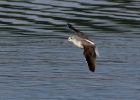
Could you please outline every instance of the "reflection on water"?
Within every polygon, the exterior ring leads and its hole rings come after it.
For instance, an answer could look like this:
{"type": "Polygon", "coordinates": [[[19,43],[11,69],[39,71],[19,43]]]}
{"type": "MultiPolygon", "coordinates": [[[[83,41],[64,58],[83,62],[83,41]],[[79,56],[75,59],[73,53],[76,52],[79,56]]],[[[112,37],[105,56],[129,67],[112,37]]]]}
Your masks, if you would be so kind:
{"type": "Polygon", "coordinates": [[[50,100],[57,100],[59,99],[64,100],[68,99],[79,100],[117,100],[140,100],[139,92],[140,93],[139,81],[140,77],[140,39],[140,1],[138,0],[89,0],[44,0],[0,0],[0,89],[0,99],[3,100],[50,100]],[[74,47],[74,46],[67,42],[67,37],[72,34],[66,27],[66,23],[71,23],[95,40],[98,47],[101,57],[97,59],[97,67],[95,73],[89,72],[88,68],[82,53],[83,51],[74,47]]]}

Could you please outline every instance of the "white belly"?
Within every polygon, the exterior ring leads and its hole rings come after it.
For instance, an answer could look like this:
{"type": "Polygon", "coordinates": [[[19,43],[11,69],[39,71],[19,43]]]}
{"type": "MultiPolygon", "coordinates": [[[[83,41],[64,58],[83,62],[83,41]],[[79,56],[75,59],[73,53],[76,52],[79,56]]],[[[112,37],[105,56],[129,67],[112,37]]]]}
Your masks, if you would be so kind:
{"type": "Polygon", "coordinates": [[[83,48],[83,46],[81,42],[79,41],[73,41],[73,44],[80,48],[83,48]]]}

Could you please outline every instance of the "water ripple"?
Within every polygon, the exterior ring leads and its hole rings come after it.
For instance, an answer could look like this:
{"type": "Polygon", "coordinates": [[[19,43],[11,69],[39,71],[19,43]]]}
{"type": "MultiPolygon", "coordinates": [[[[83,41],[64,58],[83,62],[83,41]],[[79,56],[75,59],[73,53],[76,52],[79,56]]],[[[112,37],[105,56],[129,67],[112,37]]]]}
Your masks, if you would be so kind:
{"type": "Polygon", "coordinates": [[[95,99],[104,100],[135,100],[133,99],[140,100],[139,96],[140,62],[140,32],[140,1],[138,0],[74,0],[0,0],[0,89],[0,97],[4,100],[50,100],[67,100],[91,100],[95,99]],[[88,67],[84,57],[82,49],[77,49],[67,41],[68,36],[73,34],[66,27],[66,23],[70,23],[82,31],[89,35],[91,39],[94,39],[99,49],[100,56],[97,61],[96,73],[91,73],[88,69],[88,67]]]}

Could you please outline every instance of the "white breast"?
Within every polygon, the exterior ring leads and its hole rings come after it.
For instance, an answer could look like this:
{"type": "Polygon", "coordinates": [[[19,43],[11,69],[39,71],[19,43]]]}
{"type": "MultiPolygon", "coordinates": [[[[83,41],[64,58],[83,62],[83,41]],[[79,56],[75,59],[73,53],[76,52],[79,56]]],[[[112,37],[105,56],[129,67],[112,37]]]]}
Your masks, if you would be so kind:
{"type": "Polygon", "coordinates": [[[80,48],[83,48],[83,46],[81,42],[82,41],[78,41],[74,40],[73,41],[72,40],[73,44],[80,48]]]}

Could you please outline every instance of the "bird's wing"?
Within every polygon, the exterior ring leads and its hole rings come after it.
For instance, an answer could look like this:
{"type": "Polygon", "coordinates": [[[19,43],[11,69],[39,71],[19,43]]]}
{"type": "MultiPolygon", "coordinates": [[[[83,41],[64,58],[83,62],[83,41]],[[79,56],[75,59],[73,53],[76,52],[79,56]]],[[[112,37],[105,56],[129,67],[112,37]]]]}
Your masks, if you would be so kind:
{"type": "Polygon", "coordinates": [[[76,34],[77,35],[80,37],[87,39],[89,38],[82,32],[79,32],[81,31],[77,29],[70,24],[67,24],[68,28],[72,29],[76,34]]]}
{"type": "Polygon", "coordinates": [[[86,60],[88,64],[89,70],[93,72],[95,71],[96,61],[96,55],[95,50],[95,46],[89,46],[85,45],[84,48],[84,53],[83,53],[85,56],[86,60]]]}

